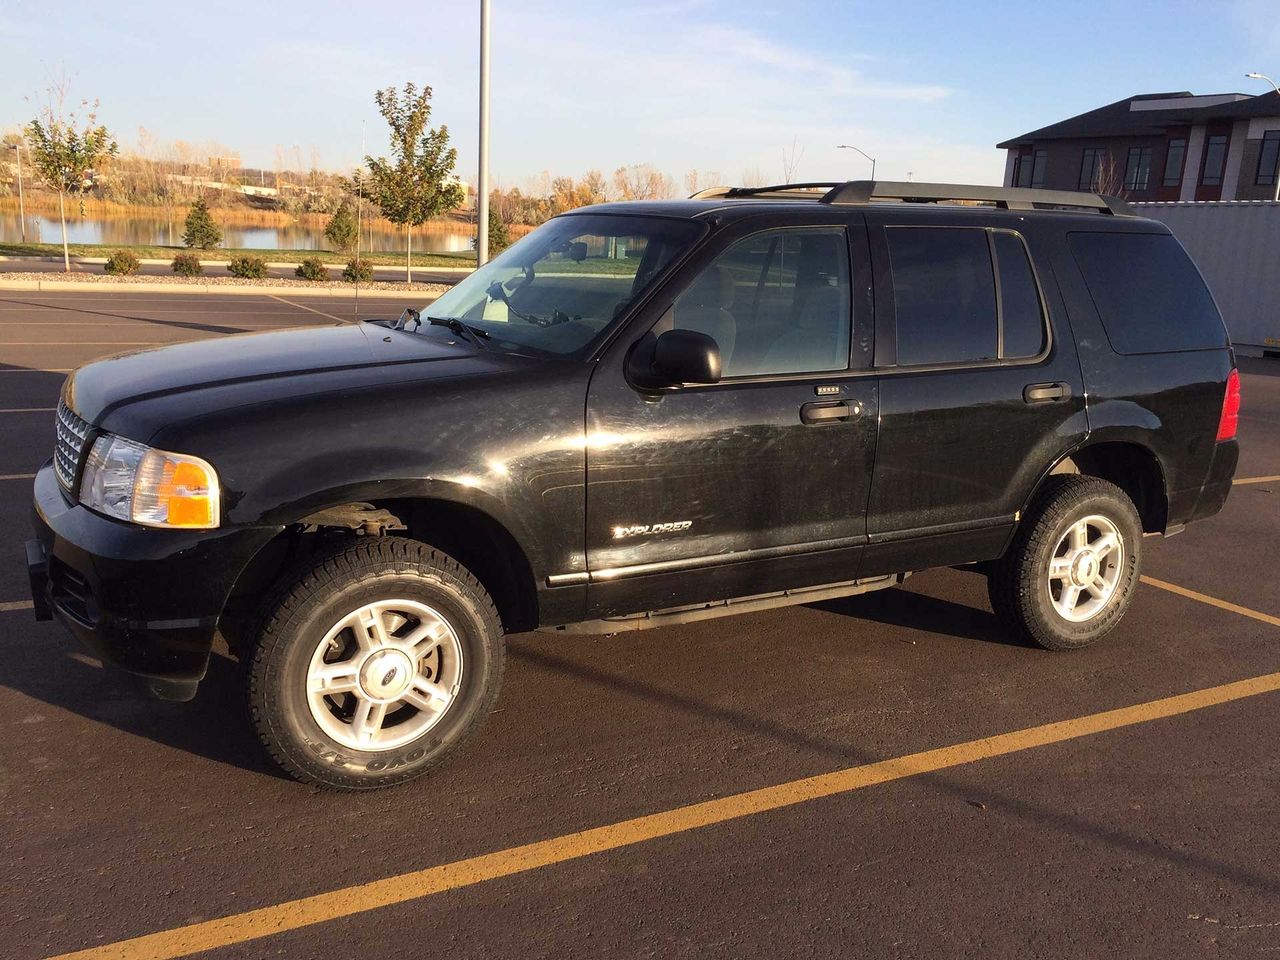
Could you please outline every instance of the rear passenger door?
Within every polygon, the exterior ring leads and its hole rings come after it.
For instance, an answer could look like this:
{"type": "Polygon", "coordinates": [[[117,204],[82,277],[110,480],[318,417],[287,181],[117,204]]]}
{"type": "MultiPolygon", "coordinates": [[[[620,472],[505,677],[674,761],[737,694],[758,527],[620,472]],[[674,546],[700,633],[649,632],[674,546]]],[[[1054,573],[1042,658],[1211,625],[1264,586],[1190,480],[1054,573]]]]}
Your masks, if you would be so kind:
{"type": "Polygon", "coordinates": [[[1046,264],[1036,256],[1031,227],[1016,214],[989,216],[948,210],[943,224],[937,214],[880,211],[867,213],[876,299],[876,368],[880,376],[880,430],[868,515],[868,544],[862,576],[991,558],[1000,555],[1021,509],[1042,473],[1086,433],[1084,392],[1076,350],[1067,319],[1046,264]]]}

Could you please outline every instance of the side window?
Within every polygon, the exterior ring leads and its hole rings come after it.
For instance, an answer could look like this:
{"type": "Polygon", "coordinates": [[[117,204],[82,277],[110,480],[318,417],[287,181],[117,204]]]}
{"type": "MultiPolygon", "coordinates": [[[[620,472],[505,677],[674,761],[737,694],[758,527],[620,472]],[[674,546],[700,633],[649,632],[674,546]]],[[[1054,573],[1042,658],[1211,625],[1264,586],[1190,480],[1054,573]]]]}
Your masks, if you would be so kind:
{"type": "Polygon", "coordinates": [[[1046,345],[1046,324],[1041,297],[1024,243],[1018,235],[1007,231],[975,228],[890,227],[886,229],[892,273],[897,337],[897,363],[904,366],[1031,358],[1039,355],[1046,345]]]}
{"type": "Polygon", "coordinates": [[[1153,353],[1223,347],[1228,343],[1225,327],[1208,288],[1187,253],[1173,236],[1166,234],[1070,232],[1068,241],[1113,348],[1120,354],[1153,353]]]}
{"type": "Polygon", "coordinates": [[[1009,359],[1030,358],[1038,355],[1044,350],[1046,329],[1041,298],[1023,241],[1015,234],[994,230],[993,235],[1001,294],[1000,309],[1003,329],[1001,357],[1009,359]]]}
{"type": "Polygon", "coordinates": [[[668,317],[671,328],[696,330],[715,338],[720,350],[724,378],[822,372],[848,369],[850,355],[851,309],[848,248],[843,228],[773,230],[747,238],[730,247],[677,299],[668,317]]]}
{"type": "Polygon", "coordinates": [[[886,229],[892,273],[897,335],[897,357],[899,365],[918,365],[998,359],[998,335],[996,295],[987,230],[977,228],[890,227],[886,229]]]}

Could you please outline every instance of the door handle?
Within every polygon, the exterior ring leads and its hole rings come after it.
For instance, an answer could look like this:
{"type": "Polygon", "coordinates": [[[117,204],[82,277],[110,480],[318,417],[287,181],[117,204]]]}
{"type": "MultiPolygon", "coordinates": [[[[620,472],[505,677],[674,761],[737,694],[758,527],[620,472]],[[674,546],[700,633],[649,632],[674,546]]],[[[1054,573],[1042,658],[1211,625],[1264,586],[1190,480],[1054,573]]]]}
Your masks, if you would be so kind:
{"type": "Polygon", "coordinates": [[[1029,404],[1033,404],[1064,401],[1070,398],[1072,393],[1070,385],[1063,382],[1029,384],[1024,388],[1023,395],[1024,401],[1029,404]]]}
{"type": "Polygon", "coordinates": [[[811,402],[803,404],[800,409],[800,418],[804,424],[815,425],[848,420],[850,417],[861,413],[861,405],[856,402],[852,404],[845,401],[836,402],[811,402]]]}

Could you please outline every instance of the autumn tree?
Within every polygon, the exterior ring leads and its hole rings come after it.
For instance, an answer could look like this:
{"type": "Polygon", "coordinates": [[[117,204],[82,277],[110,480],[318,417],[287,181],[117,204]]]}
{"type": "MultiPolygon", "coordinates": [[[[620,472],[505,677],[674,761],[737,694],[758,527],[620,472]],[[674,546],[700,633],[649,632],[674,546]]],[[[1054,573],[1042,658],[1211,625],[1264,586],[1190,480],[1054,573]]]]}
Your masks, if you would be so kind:
{"type": "Polygon", "coordinates": [[[49,87],[47,104],[38,117],[30,122],[25,130],[30,161],[40,179],[58,194],[65,270],[70,271],[66,223],[65,199],[68,194],[79,197],[83,215],[83,194],[92,184],[92,176],[103,163],[118,152],[117,144],[105,126],[97,123],[97,102],[82,101],[80,105],[85,112],[82,122],[75,112],[66,112],[65,105],[67,85],[64,79],[49,87]]]}
{"type": "Polygon", "coordinates": [[[449,146],[449,136],[446,125],[434,130],[429,126],[432,90],[425,86],[420,90],[412,83],[406,83],[402,92],[391,87],[375,92],[375,100],[390,129],[391,158],[366,156],[373,196],[387,219],[404,227],[406,238],[406,279],[412,281],[411,230],[429,218],[460,206],[465,198],[463,187],[450,177],[456,163],[456,150],[449,146]]]}

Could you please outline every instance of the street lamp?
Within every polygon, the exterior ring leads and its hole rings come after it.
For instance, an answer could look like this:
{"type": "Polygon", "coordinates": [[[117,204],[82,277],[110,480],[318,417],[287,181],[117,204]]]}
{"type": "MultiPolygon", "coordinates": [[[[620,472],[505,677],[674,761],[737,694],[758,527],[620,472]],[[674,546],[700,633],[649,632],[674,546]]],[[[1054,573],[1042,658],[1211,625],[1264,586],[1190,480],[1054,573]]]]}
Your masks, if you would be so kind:
{"type": "MultiPolygon", "coordinates": [[[[1273,201],[1280,201],[1280,154],[1277,158],[1276,168],[1273,171],[1273,178],[1274,190],[1273,201]]],[[[1269,76],[1256,72],[1250,72],[1245,75],[1248,79],[1261,80],[1270,83],[1273,87],[1278,96],[1280,93],[1280,85],[1269,76]]]]}
{"type": "Polygon", "coordinates": [[[488,259],[489,233],[488,154],[489,116],[489,50],[490,0],[480,0],[480,66],[479,89],[479,129],[478,142],[479,164],[477,183],[477,267],[484,265],[488,259]]]}
{"type": "Polygon", "coordinates": [[[876,159],[869,155],[859,148],[852,145],[842,144],[837,146],[838,149],[850,149],[854,150],[870,161],[872,166],[871,173],[871,179],[875,181],[876,159]]]}
{"type": "Polygon", "coordinates": [[[26,240],[25,229],[25,212],[21,158],[21,141],[12,145],[15,152],[15,157],[17,165],[17,180],[19,196],[21,241],[25,244],[26,240]]]}

